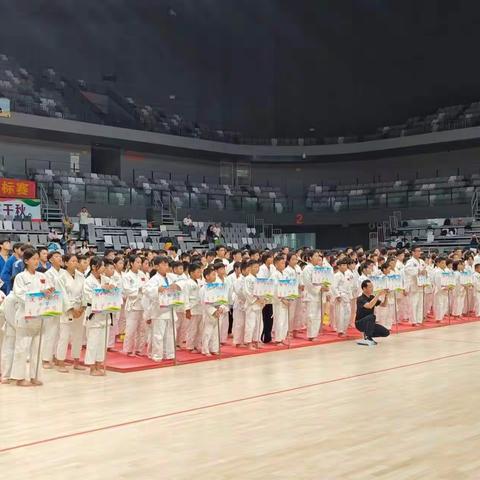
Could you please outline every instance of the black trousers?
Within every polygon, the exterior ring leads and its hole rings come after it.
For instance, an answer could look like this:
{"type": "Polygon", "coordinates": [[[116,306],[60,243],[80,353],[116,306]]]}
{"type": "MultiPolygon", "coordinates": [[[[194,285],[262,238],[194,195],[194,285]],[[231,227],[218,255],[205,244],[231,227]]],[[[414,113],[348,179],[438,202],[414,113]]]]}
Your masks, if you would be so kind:
{"type": "Polygon", "coordinates": [[[229,313],[229,323],[228,334],[230,334],[232,333],[233,321],[233,310],[234,309],[230,308],[229,313]]]}
{"type": "Polygon", "coordinates": [[[375,337],[387,337],[391,334],[389,330],[383,326],[376,323],[376,318],[374,314],[372,314],[355,321],[355,325],[358,331],[362,332],[368,337],[374,338],[375,337]]]}
{"type": "Polygon", "coordinates": [[[79,240],[88,240],[88,224],[80,224],[79,227],[79,240]]]}
{"type": "Polygon", "coordinates": [[[263,308],[262,312],[263,320],[263,330],[261,340],[264,343],[268,343],[272,341],[272,335],[271,335],[273,324],[273,308],[272,304],[266,304],[263,308]]]}

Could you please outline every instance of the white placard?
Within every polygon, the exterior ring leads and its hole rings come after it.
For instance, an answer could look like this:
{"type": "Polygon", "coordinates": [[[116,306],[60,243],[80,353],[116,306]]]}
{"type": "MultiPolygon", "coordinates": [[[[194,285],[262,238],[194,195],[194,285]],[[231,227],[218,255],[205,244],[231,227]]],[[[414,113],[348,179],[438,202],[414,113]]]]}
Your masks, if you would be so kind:
{"type": "Polygon", "coordinates": [[[204,295],[203,299],[205,304],[218,306],[223,305],[228,305],[228,297],[226,285],[223,283],[219,282],[217,283],[207,283],[203,286],[204,290],[204,295]]]}
{"type": "Polygon", "coordinates": [[[381,275],[373,275],[370,277],[371,283],[372,281],[374,293],[379,292],[388,288],[387,276],[381,275]]]}
{"type": "Polygon", "coordinates": [[[417,278],[417,285],[420,287],[427,287],[431,286],[431,281],[428,275],[418,275],[417,278]]]}
{"type": "Polygon", "coordinates": [[[184,301],[181,290],[166,289],[165,291],[159,294],[159,305],[162,307],[179,307],[184,305],[184,301]]]}
{"type": "Polygon", "coordinates": [[[403,279],[402,275],[398,274],[390,274],[386,276],[387,280],[387,289],[393,291],[403,291],[404,289],[403,279]]]}
{"type": "Polygon", "coordinates": [[[271,299],[274,295],[275,291],[275,283],[274,279],[266,278],[258,278],[257,276],[254,286],[254,290],[253,294],[258,297],[263,298],[271,299]]]}
{"type": "Polygon", "coordinates": [[[458,273],[461,275],[459,276],[460,280],[460,284],[464,286],[469,286],[473,285],[473,273],[468,271],[463,271],[458,273]]]}
{"type": "Polygon", "coordinates": [[[101,288],[93,288],[92,304],[91,308],[92,312],[96,314],[101,313],[110,313],[119,312],[121,309],[123,300],[122,296],[122,292],[120,288],[115,288],[108,290],[101,288]]]}
{"type": "Polygon", "coordinates": [[[315,266],[312,273],[312,284],[317,285],[328,287],[332,285],[333,283],[334,274],[332,268],[328,267],[320,266],[315,266]]]}
{"type": "Polygon", "coordinates": [[[62,315],[62,299],[60,291],[56,291],[49,296],[47,296],[42,292],[26,292],[25,309],[25,318],[48,317],[53,317],[62,315]]]}
{"type": "Polygon", "coordinates": [[[441,275],[441,286],[451,288],[455,287],[455,280],[453,272],[442,272],[441,275]]]}
{"type": "Polygon", "coordinates": [[[299,298],[298,281],[294,277],[289,279],[278,279],[277,284],[277,294],[278,298],[290,300],[294,300],[299,298]]]}

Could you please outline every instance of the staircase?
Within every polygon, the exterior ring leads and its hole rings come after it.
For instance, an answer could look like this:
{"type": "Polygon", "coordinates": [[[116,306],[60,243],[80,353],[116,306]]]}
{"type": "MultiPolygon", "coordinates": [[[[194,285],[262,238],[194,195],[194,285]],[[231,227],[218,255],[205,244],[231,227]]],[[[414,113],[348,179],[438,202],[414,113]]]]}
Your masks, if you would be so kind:
{"type": "Polygon", "coordinates": [[[41,210],[42,221],[43,220],[49,222],[62,222],[63,216],[61,210],[57,205],[47,204],[46,205],[42,203],[41,210]]]}
{"type": "Polygon", "coordinates": [[[49,198],[48,193],[43,186],[40,186],[41,208],[41,214],[42,220],[49,222],[62,222],[63,218],[63,213],[60,205],[56,203],[53,199],[49,198]]]}
{"type": "Polygon", "coordinates": [[[184,245],[183,250],[199,249],[203,250],[209,246],[201,244],[197,237],[197,232],[185,233],[183,231],[181,225],[177,220],[177,208],[171,195],[161,197],[158,191],[153,191],[153,208],[149,209],[147,215],[149,220],[159,225],[161,230],[165,232],[168,236],[176,238],[179,245],[184,245]]]}

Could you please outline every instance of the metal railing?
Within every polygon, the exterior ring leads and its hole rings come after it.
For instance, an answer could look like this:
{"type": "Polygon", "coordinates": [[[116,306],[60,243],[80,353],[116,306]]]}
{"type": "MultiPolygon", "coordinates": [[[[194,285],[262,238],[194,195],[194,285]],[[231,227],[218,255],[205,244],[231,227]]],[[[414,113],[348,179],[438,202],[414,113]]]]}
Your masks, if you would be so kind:
{"type": "Polygon", "coordinates": [[[479,201],[480,189],[479,187],[477,187],[474,192],[471,201],[471,213],[473,218],[476,219],[478,212],[479,201]]]}
{"type": "Polygon", "coordinates": [[[47,191],[43,185],[39,184],[38,186],[38,190],[40,193],[41,206],[45,216],[44,220],[49,221],[49,199],[47,191]]]}

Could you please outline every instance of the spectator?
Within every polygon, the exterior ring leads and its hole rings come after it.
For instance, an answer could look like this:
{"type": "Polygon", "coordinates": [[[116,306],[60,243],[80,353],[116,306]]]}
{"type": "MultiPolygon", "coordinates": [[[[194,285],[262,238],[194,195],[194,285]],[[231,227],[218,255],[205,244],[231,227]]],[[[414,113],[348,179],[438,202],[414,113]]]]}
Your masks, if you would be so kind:
{"type": "Polygon", "coordinates": [[[470,248],[478,248],[479,246],[479,241],[476,235],[472,235],[470,242],[470,248]]]}
{"type": "Polygon", "coordinates": [[[76,244],[75,240],[71,239],[73,240],[68,240],[67,245],[67,254],[74,255],[76,254],[76,244]]]}
{"type": "Polygon", "coordinates": [[[1,241],[0,248],[0,275],[2,271],[2,270],[10,255],[11,245],[11,243],[10,239],[5,239],[1,241]]]}
{"type": "Polygon", "coordinates": [[[49,269],[51,265],[48,261],[48,253],[49,253],[47,248],[43,246],[44,247],[40,247],[37,249],[39,256],[40,261],[39,262],[38,271],[44,273],[49,269]]]}
{"type": "Polygon", "coordinates": [[[2,291],[7,295],[10,293],[12,286],[12,272],[15,262],[23,257],[24,244],[19,242],[13,245],[13,254],[9,257],[4,266],[2,270],[1,277],[3,284],[1,287],[2,291]]]}
{"type": "Polygon", "coordinates": [[[61,239],[62,241],[62,237],[53,227],[48,234],[48,238],[51,242],[55,242],[60,243],[61,239]]]}
{"type": "Polygon", "coordinates": [[[187,214],[185,218],[183,220],[183,227],[184,233],[189,233],[195,229],[192,218],[191,214],[187,214]]]}
{"type": "Polygon", "coordinates": [[[87,240],[83,240],[80,250],[80,254],[82,255],[86,255],[89,251],[90,250],[88,245],[88,241],[87,240]]]}
{"type": "Polygon", "coordinates": [[[79,240],[83,240],[88,239],[88,229],[89,219],[91,216],[86,207],[83,207],[79,213],[78,215],[79,217],[79,240]]]}
{"type": "Polygon", "coordinates": [[[213,232],[214,225],[209,225],[207,229],[205,239],[206,243],[213,243],[214,239],[214,230],[213,232]]]}
{"type": "Polygon", "coordinates": [[[217,240],[221,238],[222,234],[220,224],[216,224],[212,227],[212,231],[214,235],[214,240],[217,240]]]}
{"type": "Polygon", "coordinates": [[[68,216],[65,216],[63,219],[63,228],[64,238],[69,241],[74,225],[71,220],[68,216]]]}

